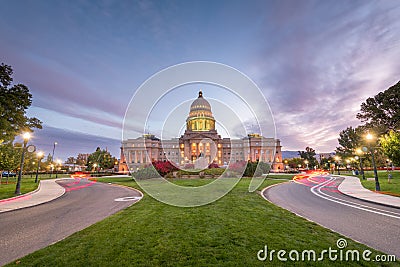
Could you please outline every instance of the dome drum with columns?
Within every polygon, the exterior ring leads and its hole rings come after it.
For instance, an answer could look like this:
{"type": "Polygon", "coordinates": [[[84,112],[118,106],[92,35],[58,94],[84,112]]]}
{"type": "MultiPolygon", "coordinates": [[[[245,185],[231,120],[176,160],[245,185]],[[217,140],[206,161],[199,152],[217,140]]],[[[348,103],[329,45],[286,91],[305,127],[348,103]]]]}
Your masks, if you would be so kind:
{"type": "Polygon", "coordinates": [[[260,160],[272,164],[272,170],[277,171],[284,171],[283,167],[280,140],[273,138],[267,138],[257,134],[251,134],[241,139],[222,138],[217,132],[215,128],[215,122],[209,102],[203,96],[202,91],[199,91],[198,98],[194,100],[190,107],[189,115],[186,120],[186,129],[184,133],[180,138],[176,138],[169,140],[161,140],[150,134],[147,134],[135,139],[129,139],[122,142],[119,170],[123,171],[127,170],[134,171],[154,161],[172,161],[178,166],[184,166],[187,164],[195,164],[195,168],[206,168],[209,164],[214,163],[221,165],[227,165],[232,162],[245,161],[255,161],[260,160]]]}
{"type": "Polygon", "coordinates": [[[211,107],[208,101],[203,98],[202,91],[199,91],[199,95],[197,99],[192,103],[190,109],[189,116],[186,121],[187,123],[187,131],[206,131],[215,130],[215,120],[212,114],[211,107]]]}

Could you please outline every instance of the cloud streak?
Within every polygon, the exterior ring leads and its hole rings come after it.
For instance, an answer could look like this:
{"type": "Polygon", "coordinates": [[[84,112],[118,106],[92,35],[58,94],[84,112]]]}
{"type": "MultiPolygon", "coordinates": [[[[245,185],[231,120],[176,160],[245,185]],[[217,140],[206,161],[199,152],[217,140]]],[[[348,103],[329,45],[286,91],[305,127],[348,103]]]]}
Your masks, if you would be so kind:
{"type": "Polygon", "coordinates": [[[50,127],[45,124],[42,130],[36,130],[33,135],[31,142],[33,144],[37,147],[37,150],[44,151],[45,155],[51,154],[52,152],[54,142],[58,142],[55,151],[55,158],[59,158],[64,160],[71,156],[76,157],[78,153],[93,153],[97,147],[101,147],[103,149],[108,149],[112,155],[118,158],[120,157],[119,149],[121,140],[103,137],[95,135],[81,133],[75,131],[50,127]]]}

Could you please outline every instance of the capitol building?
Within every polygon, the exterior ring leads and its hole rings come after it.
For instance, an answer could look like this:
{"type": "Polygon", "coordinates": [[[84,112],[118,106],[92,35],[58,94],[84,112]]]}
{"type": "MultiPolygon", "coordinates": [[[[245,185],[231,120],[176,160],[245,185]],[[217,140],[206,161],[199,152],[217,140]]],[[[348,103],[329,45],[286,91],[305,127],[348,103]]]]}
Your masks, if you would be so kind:
{"type": "Polygon", "coordinates": [[[191,103],[189,114],[186,120],[186,129],[184,133],[181,137],[168,140],[161,140],[154,135],[150,134],[146,134],[138,138],[123,140],[121,150],[121,158],[119,166],[119,172],[134,171],[147,165],[155,161],[169,161],[182,168],[191,164],[197,168],[207,168],[208,164],[215,163],[223,167],[233,162],[246,161],[263,161],[271,164],[271,171],[278,171],[283,170],[281,147],[279,139],[264,137],[256,133],[248,135],[240,139],[222,138],[215,128],[216,122],[209,103],[203,96],[202,90],[200,91],[197,98],[191,103]]]}

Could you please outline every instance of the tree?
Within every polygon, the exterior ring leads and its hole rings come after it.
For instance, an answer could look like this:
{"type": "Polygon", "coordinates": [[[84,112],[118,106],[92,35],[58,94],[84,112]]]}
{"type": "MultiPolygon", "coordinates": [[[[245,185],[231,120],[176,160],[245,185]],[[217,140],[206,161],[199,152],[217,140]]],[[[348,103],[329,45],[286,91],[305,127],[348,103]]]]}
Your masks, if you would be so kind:
{"type": "Polygon", "coordinates": [[[287,159],[289,167],[295,169],[296,167],[297,169],[299,165],[303,166],[304,164],[304,159],[300,158],[293,158],[291,159],[287,159]]]}
{"type": "Polygon", "coordinates": [[[0,159],[1,157],[0,166],[0,170],[10,171],[15,170],[18,168],[21,158],[21,151],[22,151],[21,147],[15,147],[10,143],[0,146],[0,159]]]}
{"type": "Polygon", "coordinates": [[[376,96],[368,98],[361,106],[361,110],[356,116],[357,118],[366,123],[365,125],[370,128],[380,127],[386,129],[385,132],[387,132],[390,130],[399,130],[400,126],[400,80],[398,83],[392,86],[386,90],[377,94],[376,96]]]}
{"type": "Polygon", "coordinates": [[[36,118],[28,118],[26,115],[26,111],[30,106],[32,102],[32,96],[29,92],[28,87],[22,84],[11,85],[13,79],[12,77],[13,71],[11,67],[2,63],[0,66],[0,134],[1,132],[0,143],[12,142],[17,135],[24,131],[32,131],[33,128],[37,128],[41,129],[41,121],[36,118]]]}
{"type": "Polygon", "coordinates": [[[383,152],[396,166],[400,166],[400,133],[392,130],[390,132],[379,139],[383,152]]]}
{"type": "Polygon", "coordinates": [[[116,161],[116,158],[111,156],[111,155],[108,151],[103,149],[103,150],[99,147],[97,147],[96,151],[89,155],[88,158],[87,170],[92,170],[96,165],[96,168],[103,169],[108,169],[113,168],[116,161]]]}
{"type": "MultiPolygon", "coordinates": [[[[7,144],[1,145],[0,148],[0,170],[9,171],[15,171],[19,166],[20,161],[21,157],[21,147],[17,148],[12,145],[14,144],[8,143],[7,144]]],[[[2,177],[2,176],[2,172],[0,175],[0,182],[2,177]]],[[[8,179],[9,177],[7,175],[7,182],[8,184],[8,179]]]]}
{"type": "Polygon", "coordinates": [[[362,139],[362,131],[361,127],[354,128],[350,127],[348,127],[344,130],[340,132],[338,140],[340,147],[336,147],[336,154],[343,158],[347,157],[351,157],[354,153],[355,150],[360,147],[362,139]]]}
{"type": "Polygon", "coordinates": [[[73,157],[68,157],[66,161],[65,160],[65,164],[76,164],[76,159],[73,157]]]}
{"type": "Polygon", "coordinates": [[[315,154],[315,150],[310,147],[306,147],[306,150],[304,151],[298,151],[299,156],[305,161],[306,159],[308,162],[309,169],[310,168],[312,168],[317,165],[317,161],[315,157],[316,153],[315,154]]]}
{"type": "Polygon", "coordinates": [[[335,161],[334,158],[330,157],[326,158],[322,158],[320,162],[320,165],[322,169],[326,170],[330,170],[332,166],[331,163],[332,165],[335,161]]]}
{"type": "Polygon", "coordinates": [[[77,156],[76,160],[76,164],[82,166],[86,165],[87,163],[88,154],[84,154],[80,153],[77,156]]]}
{"type": "Polygon", "coordinates": [[[49,169],[51,169],[51,165],[53,162],[52,155],[49,153],[47,156],[45,161],[44,162],[45,169],[51,170],[49,169]]]}

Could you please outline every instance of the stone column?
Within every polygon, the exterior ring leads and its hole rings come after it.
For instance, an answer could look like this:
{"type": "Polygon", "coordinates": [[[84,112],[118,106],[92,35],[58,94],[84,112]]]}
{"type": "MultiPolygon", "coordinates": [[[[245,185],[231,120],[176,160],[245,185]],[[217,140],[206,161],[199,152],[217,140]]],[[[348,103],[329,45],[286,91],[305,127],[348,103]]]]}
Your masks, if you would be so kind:
{"type": "Polygon", "coordinates": [[[212,161],[208,163],[210,163],[213,162],[215,158],[217,158],[216,162],[218,165],[218,145],[217,143],[213,143],[215,144],[215,147],[212,142],[211,144],[210,142],[210,161],[212,161]]]}
{"type": "Polygon", "coordinates": [[[132,161],[132,154],[131,156],[132,152],[128,150],[128,162],[126,163],[131,163],[132,161]]]}

